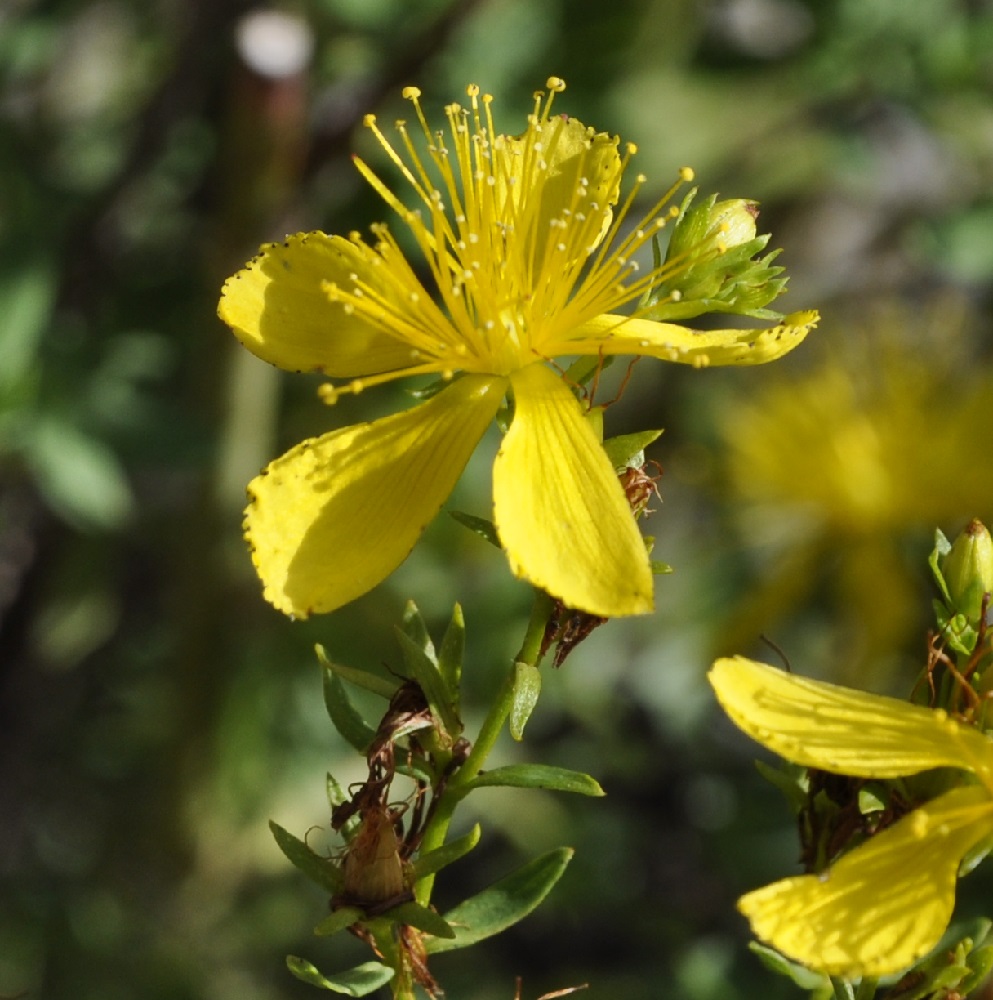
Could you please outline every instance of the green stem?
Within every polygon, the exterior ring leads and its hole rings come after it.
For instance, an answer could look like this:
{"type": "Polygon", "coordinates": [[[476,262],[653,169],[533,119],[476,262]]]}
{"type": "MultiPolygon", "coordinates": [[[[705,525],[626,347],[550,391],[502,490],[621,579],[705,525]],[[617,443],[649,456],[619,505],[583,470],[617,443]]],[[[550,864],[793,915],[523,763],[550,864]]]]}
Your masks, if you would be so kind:
{"type": "Polygon", "coordinates": [[[877,980],[872,977],[862,979],[856,991],[855,1000],[873,1000],[876,994],[877,980]]]}
{"type": "MultiPolygon", "coordinates": [[[[553,607],[552,599],[542,591],[536,591],[530,618],[520,651],[504,677],[499,690],[487,713],[471,751],[455,775],[450,779],[438,800],[433,815],[424,832],[419,849],[422,855],[444,844],[455,808],[464,796],[468,783],[480,773],[510,714],[514,701],[515,663],[522,662],[534,667],[538,663],[545,628],[553,607]]],[[[427,906],[430,899],[434,880],[434,875],[423,878],[417,883],[415,894],[417,902],[427,906]]]]}

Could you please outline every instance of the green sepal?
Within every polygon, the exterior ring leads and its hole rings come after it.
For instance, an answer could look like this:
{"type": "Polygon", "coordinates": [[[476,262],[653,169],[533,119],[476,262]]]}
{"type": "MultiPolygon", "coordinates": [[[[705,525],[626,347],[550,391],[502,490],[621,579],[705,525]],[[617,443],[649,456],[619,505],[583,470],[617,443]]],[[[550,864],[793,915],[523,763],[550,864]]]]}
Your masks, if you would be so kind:
{"type": "Polygon", "coordinates": [[[344,879],[338,865],[330,859],[321,856],[312,851],[306,843],[300,840],[270,819],[269,827],[276,842],[281,851],[292,864],[309,878],[333,895],[338,893],[344,888],[344,879]]]}
{"type": "Polygon", "coordinates": [[[652,573],[657,576],[664,575],[669,575],[674,573],[674,567],[669,564],[656,560],[651,560],[650,565],[652,573]]]}
{"type": "Polygon", "coordinates": [[[517,741],[521,741],[526,724],[537,702],[541,687],[541,676],[538,667],[519,661],[514,664],[513,698],[509,718],[509,726],[512,737],[517,741]]]}
{"type": "Polygon", "coordinates": [[[364,912],[361,908],[352,906],[342,906],[317,924],[314,929],[314,934],[318,936],[330,936],[348,928],[363,918],[364,912]]]}
{"type": "Polygon", "coordinates": [[[461,688],[461,677],[465,648],[465,622],[461,606],[457,602],[454,606],[451,619],[443,637],[437,659],[438,669],[448,692],[453,701],[453,707],[457,715],[460,711],[459,695],[461,688]]]}
{"type": "Polygon", "coordinates": [[[410,925],[427,934],[440,939],[455,939],[455,931],[445,919],[435,911],[427,907],[412,901],[408,901],[389,910],[384,916],[388,917],[393,923],[410,925]]]}
{"type": "Polygon", "coordinates": [[[322,660],[323,690],[325,706],[332,723],[345,740],[360,753],[364,755],[375,738],[376,731],[367,724],[352,704],[347,692],[335,669],[323,656],[323,651],[318,647],[318,656],[322,660]]]}
{"type": "Polygon", "coordinates": [[[452,510],[448,512],[452,518],[490,543],[497,548],[501,548],[499,538],[495,526],[492,521],[462,511],[452,510]]]}
{"type": "Polygon", "coordinates": [[[606,794],[597,781],[589,775],[569,769],[550,765],[534,764],[516,764],[499,767],[492,770],[483,772],[466,784],[466,788],[496,787],[538,788],[580,794],[599,798],[606,794]]]}
{"type": "Polygon", "coordinates": [[[773,949],[757,942],[750,942],[748,947],[768,969],[791,980],[795,984],[802,989],[811,992],[829,987],[830,980],[826,975],[816,972],[790,960],[773,949]]]}
{"type": "Polygon", "coordinates": [[[481,836],[481,828],[477,823],[469,833],[421,856],[412,864],[411,875],[411,881],[415,883],[425,877],[436,874],[440,870],[463,857],[477,845],[481,836]]]}
{"type": "Polygon", "coordinates": [[[430,653],[402,630],[397,630],[397,636],[405,663],[413,679],[421,688],[440,733],[447,735],[450,747],[462,732],[463,727],[455,708],[456,695],[449,690],[433,656],[433,645],[430,646],[430,653]]]}
{"type": "Polygon", "coordinates": [[[616,436],[603,441],[603,447],[612,466],[615,470],[622,471],[627,468],[639,468],[645,464],[644,449],[658,439],[665,432],[662,430],[648,430],[616,436]]]}
{"type": "Polygon", "coordinates": [[[394,975],[394,969],[375,961],[367,962],[332,977],[326,977],[309,962],[304,959],[291,955],[286,958],[287,967],[294,976],[304,982],[316,987],[353,997],[363,997],[372,993],[390,981],[394,975]]]}
{"type": "Polygon", "coordinates": [[[562,876],[574,853],[572,848],[560,847],[538,857],[444,914],[445,921],[455,930],[455,938],[447,940],[436,938],[425,943],[428,953],[444,952],[466,947],[499,933],[529,915],[543,900],[562,876]]]}

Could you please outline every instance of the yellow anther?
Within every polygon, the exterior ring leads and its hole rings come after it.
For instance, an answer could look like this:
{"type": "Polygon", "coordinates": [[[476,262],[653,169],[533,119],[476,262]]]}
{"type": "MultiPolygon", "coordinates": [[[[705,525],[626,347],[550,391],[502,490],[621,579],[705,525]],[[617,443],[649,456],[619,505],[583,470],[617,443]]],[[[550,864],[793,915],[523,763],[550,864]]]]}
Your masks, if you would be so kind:
{"type": "Polygon", "coordinates": [[[376,115],[372,113],[367,113],[363,118],[363,125],[366,127],[371,127],[375,124],[376,120],[376,115]]]}
{"type": "Polygon", "coordinates": [[[552,76],[548,78],[545,85],[554,93],[562,93],[566,88],[566,82],[560,78],[552,76]]]}
{"type": "Polygon", "coordinates": [[[364,382],[360,379],[353,379],[349,386],[350,390],[355,394],[361,393],[365,387],[364,382]]]}
{"type": "Polygon", "coordinates": [[[626,145],[626,150],[628,154],[634,156],[638,151],[638,145],[632,142],[628,142],[626,145]]]}
{"type": "Polygon", "coordinates": [[[694,170],[690,167],[682,167],[679,172],[680,179],[685,182],[690,182],[694,180],[695,176],[694,170]]]}
{"type": "Polygon", "coordinates": [[[466,89],[467,96],[471,98],[475,98],[479,96],[480,90],[479,86],[476,84],[469,84],[466,89]]]}
{"type": "Polygon", "coordinates": [[[408,86],[402,89],[402,95],[404,99],[414,100],[420,98],[421,94],[420,88],[413,86],[408,86]]]}

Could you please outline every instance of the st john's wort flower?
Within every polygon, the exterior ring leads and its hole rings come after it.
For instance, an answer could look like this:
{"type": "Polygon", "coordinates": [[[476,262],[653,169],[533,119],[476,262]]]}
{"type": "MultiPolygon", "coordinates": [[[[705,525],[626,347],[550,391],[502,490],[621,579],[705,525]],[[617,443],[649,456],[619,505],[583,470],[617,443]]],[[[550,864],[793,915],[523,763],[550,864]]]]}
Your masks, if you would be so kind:
{"type": "MultiPolygon", "coordinates": [[[[508,396],[514,413],[493,468],[494,522],[513,572],[577,609],[605,616],[645,613],[653,607],[650,560],[619,482],[573,391],[550,362],[561,355],[646,355],[696,366],[766,363],[794,348],[817,321],[815,312],[798,314],[769,329],[700,331],[612,311],[638,301],[687,265],[685,260],[640,269],[634,255],[679,213],[668,205],[678,183],[633,226],[628,215],[645,179],[641,176],[621,202],[621,177],[635,149],[619,152],[619,140],[550,110],[564,83],[552,77],[518,138],[494,130],[490,97],[468,87],[469,107],[447,106],[448,131],[430,129],[415,88],[406,88],[427,149],[420,153],[405,123],[397,123],[400,140],[393,146],[370,114],[365,121],[422,205],[412,211],[362,159],[355,166],[407,226],[424,262],[411,262],[385,224],[372,227],[374,242],[313,232],[268,245],[224,286],[218,313],[257,356],[289,371],[317,371],[349,382],[329,390],[328,397],[411,375],[436,375],[449,383],[434,396],[407,411],[308,439],[275,461],[250,484],[246,532],[268,601],[297,617],[335,609],[373,588],[403,561],[451,491],[483,433],[508,396]]],[[[666,305],[655,296],[654,316],[666,305]]]]}
{"type": "Polygon", "coordinates": [[[913,965],[936,945],[949,924],[954,907],[956,883],[962,861],[993,834],[993,742],[979,731],[952,718],[945,712],[786,673],[737,656],[716,661],[708,676],[720,703],[735,724],[754,739],[793,763],[841,775],[890,780],[940,768],[957,769],[958,775],[945,783],[946,790],[845,854],[823,872],[787,878],[742,896],[738,904],[757,936],[788,957],[821,972],[849,978],[893,974],[913,965]]]}

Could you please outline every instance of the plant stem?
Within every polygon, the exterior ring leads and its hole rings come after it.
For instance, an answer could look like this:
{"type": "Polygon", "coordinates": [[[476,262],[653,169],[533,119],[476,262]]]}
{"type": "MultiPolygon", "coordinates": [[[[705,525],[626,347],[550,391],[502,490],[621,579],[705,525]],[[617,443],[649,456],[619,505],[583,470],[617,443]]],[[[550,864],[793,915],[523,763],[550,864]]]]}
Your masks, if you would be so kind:
{"type": "MultiPolygon", "coordinates": [[[[520,651],[506,672],[498,692],[488,711],[468,757],[441,793],[432,817],[425,830],[420,845],[420,852],[424,854],[443,845],[456,806],[465,794],[466,785],[478,775],[504,727],[514,702],[515,663],[522,662],[535,667],[540,657],[541,645],[546,625],[553,606],[552,600],[543,591],[536,591],[531,614],[520,651]]],[[[419,881],[415,889],[415,895],[418,902],[426,906],[430,900],[434,878],[433,874],[419,881]]]]}

